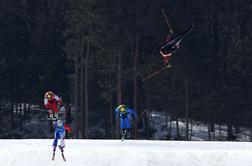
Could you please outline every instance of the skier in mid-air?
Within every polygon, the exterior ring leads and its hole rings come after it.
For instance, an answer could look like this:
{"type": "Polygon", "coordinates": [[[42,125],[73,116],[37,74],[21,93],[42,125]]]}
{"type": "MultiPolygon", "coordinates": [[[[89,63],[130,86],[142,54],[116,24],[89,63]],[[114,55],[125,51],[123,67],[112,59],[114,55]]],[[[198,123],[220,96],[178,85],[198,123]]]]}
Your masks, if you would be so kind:
{"type": "Polygon", "coordinates": [[[151,78],[159,73],[163,71],[167,68],[171,68],[171,64],[169,63],[172,56],[177,50],[178,49],[180,48],[180,44],[184,37],[194,26],[195,25],[192,25],[187,29],[183,32],[175,36],[173,36],[173,31],[168,20],[166,15],[163,9],[162,10],[162,11],[164,15],[166,22],[170,30],[168,35],[166,38],[166,42],[160,47],[159,51],[162,56],[163,60],[165,64],[165,67],[143,78],[142,81],[145,81],[151,78]]]}
{"type": "Polygon", "coordinates": [[[59,138],[61,141],[59,146],[58,146],[61,151],[62,155],[64,161],[66,161],[63,153],[64,151],[65,143],[64,138],[65,140],[65,130],[63,121],[60,119],[58,119],[58,120],[54,122],[54,128],[55,130],[54,135],[53,148],[53,155],[52,159],[53,161],[55,157],[55,153],[57,146],[59,138]]]}
{"type": "Polygon", "coordinates": [[[169,47],[169,51],[165,52],[163,47],[162,49],[161,47],[160,52],[160,53],[162,56],[164,60],[165,65],[169,65],[170,68],[171,66],[169,63],[169,61],[173,53],[177,52],[176,51],[179,47],[179,43],[177,44],[173,46],[172,45],[170,49],[169,47]]]}
{"type": "Polygon", "coordinates": [[[160,53],[162,56],[164,60],[164,63],[170,67],[172,66],[169,63],[169,61],[171,57],[176,51],[179,47],[180,49],[180,44],[184,37],[193,27],[193,25],[190,26],[190,27],[180,34],[176,36],[173,38],[172,38],[171,34],[169,34],[165,43],[165,44],[162,45],[160,49],[160,53]]]}
{"type": "Polygon", "coordinates": [[[55,94],[51,91],[49,91],[45,93],[44,98],[44,104],[46,109],[48,110],[50,120],[51,119],[57,119],[58,117],[58,113],[59,111],[58,106],[59,106],[61,111],[64,112],[64,107],[62,107],[62,100],[55,94]]]}
{"type": "Polygon", "coordinates": [[[131,123],[130,121],[135,118],[137,118],[137,113],[133,110],[129,109],[125,104],[123,104],[119,105],[115,110],[116,114],[116,117],[120,119],[120,125],[122,137],[122,140],[124,140],[125,136],[130,136],[131,123]]]}

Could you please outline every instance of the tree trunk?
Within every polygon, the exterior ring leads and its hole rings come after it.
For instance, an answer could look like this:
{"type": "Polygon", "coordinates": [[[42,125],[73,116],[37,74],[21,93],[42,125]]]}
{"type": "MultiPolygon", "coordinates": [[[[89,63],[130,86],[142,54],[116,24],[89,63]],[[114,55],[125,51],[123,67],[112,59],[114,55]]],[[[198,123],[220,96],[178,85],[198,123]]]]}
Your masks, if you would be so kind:
{"type": "MultiPolygon", "coordinates": [[[[19,110],[19,128],[20,130],[23,130],[23,113],[24,113],[24,107],[22,108],[22,104],[21,104],[20,103],[18,104],[18,110],[19,110]]],[[[25,106],[25,105],[24,106],[25,106]]]]}
{"type": "Polygon", "coordinates": [[[210,122],[211,124],[210,120],[209,105],[209,96],[207,96],[206,103],[205,108],[206,106],[205,110],[206,109],[207,120],[208,132],[208,141],[211,141],[211,131],[210,122]]]}
{"type": "Polygon", "coordinates": [[[219,131],[218,134],[218,141],[221,141],[221,123],[219,123],[218,126],[219,131]]]}
{"type": "MultiPolygon", "coordinates": [[[[150,139],[150,138],[152,134],[151,135],[151,130],[149,122],[149,117],[148,113],[150,109],[150,101],[149,97],[148,92],[149,89],[147,89],[148,87],[147,85],[149,84],[142,84],[143,88],[143,92],[144,92],[146,93],[142,93],[142,100],[145,101],[146,105],[145,110],[142,110],[146,113],[143,113],[142,117],[143,115],[144,126],[146,137],[146,139],[150,139]]],[[[139,118],[141,118],[140,116],[139,118]]]]}
{"type": "Polygon", "coordinates": [[[191,141],[192,140],[193,126],[193,122],[191,118],[190,122],[191,126],[190,124],[190,133],[189,140],[191,141]]]}
{"type": "Polygon", "coordinates": [[[82,138],[83,134],[83,100],[82,102],[83,96],[83,71],[83,60],[84,44],[83,45],[84,38],[82,30],[80,34],[81,36],[79,46],[80,51],[78,55],[78,53],[76,53],[75,58],[75,83],[74,81],[75,87],[74,97],[75,107],[76,126],[77,127],[76,134],[77,138],[82,138]]]}
{"type": "Polygon", "coordinates": [[[172,117],[171,117],[169,122],[168,135],[168,139],[172,138],[171,137],[172,125],[172,117]]]}
{"type": "MultiPolygon", "coordinates": [[[[117,105],[123,104],[122,103],[122,53],[121,46],[119,46],[118,55],[118,66],[117,81],[117,105]]],[[[120,134],[120,123],[118,117],[116,120],[116,138],[119,138],[120,134]]]]}
{"type": "Polygon", "coordinates": [[[177,115],[176,118],[176,128],[177,134],[176,138],[179,139],[180,139],[180,133],[179,128],[179,124],[178,120],[179,122],[178,114],[178,110],[176,110],[177,115]]]}
{"type": "Polygon", "coordinates": [[[110,120],[111,136],[112,140],[114,137],[114,117],[115,119],[113,106],[112,99],[112,71],[110,71],[109,74],[109,104],[110,120]]]}
{"type": "Polygon", "coordinates": [[[79,67],[78,56],[76,53],[74,61],[75,70],[74,77],[74,100],[75,116],[75,120],[76,118],[75,125],[76,125],[75,128],[76,128],[75,131],[75,136],[76,138],[80,138],[81,129],[80,120],[80,116],[79,99],[79,87],[78,89],[79,85],[79,67]]]}
{"type": "Polygon", "coordinates": [[[176,139],[180,139],[179,123],[178,120],[179,122],[179,111],[177,107],[176,98],[176,94],[177,96],[175,86],[175,81],[174,79],[172,70],[171,69],[172,88],[172,93],[173,97],[172,104],[173,107],[171,107],[175,110],[176,122],[176,133],[177,131],[176,139]]]}
{"type": "MultiPolygon", "coordinates": [[[[134,96],[134,109],[138,114],[139,116],[138,106],[138,102],[137,104],[138,98],[138,89],[137,74],[137,68],[138,52],[138,37],[136,33],[135,40],[135,44],[134,59],[134,94],[133,92],[134,96]]],[[[138,132],[137,134],[138,128],[138,120],[133,121],[135,122],[135,129],[134,134],[136,140],[138,137],[138,132]]]]}
{"type": "MultiPolygon", "coordinates": [[[[14,129],[14,102],[13,95],[14,97],[13,92],[13,88],[11,88],[11,102],[10,100],[11,106],[11,129],[14,129]]],[[[12,83],[11,83],[11,85],[14,85],[12,83]]],[[[12,87],[14,86],[12,86],[10,86],[12,87]]]]}
{"type": "Polygon", "coordinates": [[[88,39],[87,44],[86,56],[85,61],[85,91],[84,89],[85,93],[85,134],[86,138],[90,138],[88,137],[90,136],[88,132],[89,130],[89,114],[88,107],[89,109],[88,104],[88,71],[89,67],[88,69],[89,59],[90,47],[90,43],[88,39]]]}
{"type": "Polygon", "coordinates": [[[232,126],[232,121],[230,120],[227,125],[227,131],[228,137],[227,135],[227,140],[231,141],[235,139],[234,138],[232,126]]]}
{"type": "Polygon", "coordinates": [[[79,138],[79,128],[80,128],[79,124],[79,120],[78,111],[79,113],[78,104],[78,100],[77,102],[78,96],[78,60],[77,53],[74,58],[74,70],[75,68],[74,75],[74,100],[75,116],[75,132],[74,130],[75,134],[75,138],[79,138]]]}
{"type": "Polygon", "coordinates": [[[186,94],[185,92],[186,102],[186,110],[185,114],[186,122],[186,139],[188,142],[189,138],[189,120],[188,116],[189,112],[189,103],[188,99],[189,95],[188,97],[189,93],[188,86],[188,75],[186,72],[185,81],[185,90],[186,94]]]}
{"type": "Polygon", "coordinates": [[[85,83],[84,78],[85,78],[84,73],[85,68],[84,65],[84,58],[82,58],[81,63],[80,81],[80,132],[81,138],[85,138],[85,122],[84,124],[85,113],[84,108],[85,110],[84,106],[85,107],[84,90],[85,83]]]}
{"type": "Polygon", "coordinates": [[[145,124],[144,122],[145,126],[146,138],[149,139],[151,139],[149,138],[153,136],[152,135],[149,123],[149,118],[148,120],[149,115],[149,111],[147,109],[146,113],[144,113],[143,117],[144,115],[144,120],[145,124]]]}

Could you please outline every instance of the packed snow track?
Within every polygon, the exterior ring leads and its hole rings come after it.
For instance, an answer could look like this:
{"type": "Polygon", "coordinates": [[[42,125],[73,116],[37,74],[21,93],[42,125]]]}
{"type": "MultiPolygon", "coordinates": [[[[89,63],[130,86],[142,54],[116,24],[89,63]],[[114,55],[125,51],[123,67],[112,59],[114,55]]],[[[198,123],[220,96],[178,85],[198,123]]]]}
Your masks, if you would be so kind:
{"type": "Polygon", "coordinates": [[[52,140],[47,139],[13,140],[9,140],[0,140],[0,165],[3,166],[251,166],[252,160],[252,144],[248,142],[194,142],[172,141],[158,141],[136,140],[127,140],[123,141],[119,140],[77,140],[79,139],[66,140],[66,145],[65,152],[66,162],[62,159],[60,150],[57,149],[54,162],[51,160],[52,156],[52,140]]]}

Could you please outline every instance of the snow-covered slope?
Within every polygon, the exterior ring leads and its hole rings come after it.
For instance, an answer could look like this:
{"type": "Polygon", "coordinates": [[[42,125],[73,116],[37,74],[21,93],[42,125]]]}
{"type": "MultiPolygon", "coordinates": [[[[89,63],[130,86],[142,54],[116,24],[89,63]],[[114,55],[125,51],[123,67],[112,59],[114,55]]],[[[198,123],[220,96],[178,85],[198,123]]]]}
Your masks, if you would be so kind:
{"type": "Polygon", "coordinates": [[[250,166],[252,163],[252,144],[243,142],[197,142],[163,141],[128,140],[123,141],[117,140],[66,140],[66,146],[65,150],[66,162],[62,160],[59,149],[57,149],[55,161],[51,160],[52,155],[51,140],[40,139],[36,140],[30,139],[32,140],[0,140],[0,165],[3,166],[78,166],[211,166],[250,166]]]}

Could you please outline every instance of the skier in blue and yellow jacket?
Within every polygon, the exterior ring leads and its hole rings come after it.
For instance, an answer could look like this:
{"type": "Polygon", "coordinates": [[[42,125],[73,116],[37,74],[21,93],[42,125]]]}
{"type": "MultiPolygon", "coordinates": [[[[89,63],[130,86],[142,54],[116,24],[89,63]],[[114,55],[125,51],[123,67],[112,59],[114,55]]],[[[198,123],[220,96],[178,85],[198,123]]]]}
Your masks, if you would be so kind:
{"type": "Polygon", "coordinates": [[[116,117],[120,119],[120,126],[123,139],[126,135],[126,134],[130,132],[131,126],[131,120],[135,118],[137,118],[137,113],[133,110],[129,109],[125,104],[122,104],[120,105],[115,109],[116,117]]]}

